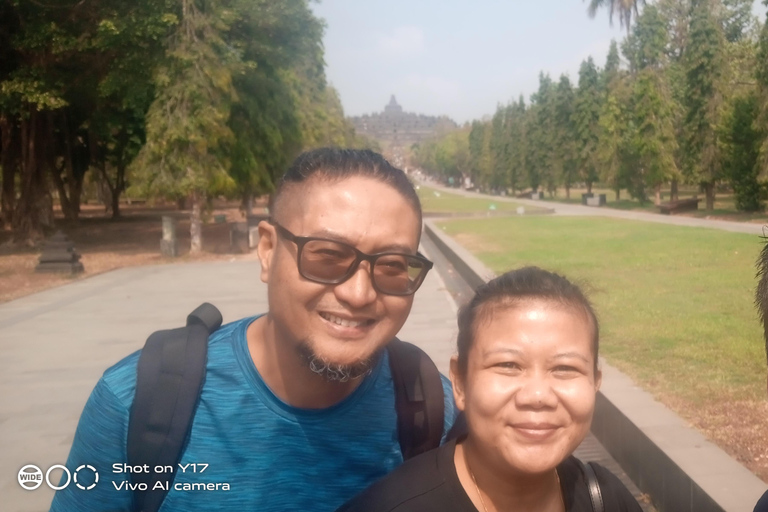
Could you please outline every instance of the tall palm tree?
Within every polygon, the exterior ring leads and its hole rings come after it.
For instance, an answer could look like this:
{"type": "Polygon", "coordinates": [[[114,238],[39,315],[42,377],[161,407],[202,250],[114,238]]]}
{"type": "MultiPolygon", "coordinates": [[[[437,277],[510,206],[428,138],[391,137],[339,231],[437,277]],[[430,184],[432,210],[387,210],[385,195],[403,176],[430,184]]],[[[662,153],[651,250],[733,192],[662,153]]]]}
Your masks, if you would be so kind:
{"type": "Polygon", "coordinates": [[[609,19],[612,26],[614,14],[618,15],[621,27],[625,27],[628,33],[630,29],[631,21],[633,15],[637,16],[640,5],[645,5],[646,0],[589,0],[588,14],[592,18],[594,18],[598,9],[607,6],[609,11],[609,19]]]}

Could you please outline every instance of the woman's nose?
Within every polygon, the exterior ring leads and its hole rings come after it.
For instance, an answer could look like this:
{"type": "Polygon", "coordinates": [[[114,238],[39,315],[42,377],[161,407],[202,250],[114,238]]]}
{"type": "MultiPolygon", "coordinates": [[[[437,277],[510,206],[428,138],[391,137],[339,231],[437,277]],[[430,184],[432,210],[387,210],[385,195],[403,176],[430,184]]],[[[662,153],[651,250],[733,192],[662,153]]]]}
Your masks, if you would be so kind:
{"type": "Polygon", "coordinates": [[[557,397],[552,387],[551,382],[543,375],[532,374],[522,379],[521,385],[515,396],[516,401],[518,406],[522,408],[540,409],[549,408],[553,408],[557,406],[557,397]]]}

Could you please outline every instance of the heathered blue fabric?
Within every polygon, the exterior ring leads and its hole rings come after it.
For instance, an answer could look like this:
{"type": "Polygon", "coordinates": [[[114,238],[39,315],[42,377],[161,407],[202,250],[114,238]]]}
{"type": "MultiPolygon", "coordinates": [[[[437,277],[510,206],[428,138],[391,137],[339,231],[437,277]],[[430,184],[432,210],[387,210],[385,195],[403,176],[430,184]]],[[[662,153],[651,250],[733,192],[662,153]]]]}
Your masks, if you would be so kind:
{"type": "MultiPolygon", "coordinates": [[[[223,326],[210,338],[206,379],[182,464],[197,464],[195,473],[190,465],[186,472],[179,471],[160,511],[332,511],[368,485],[403,462],[397,439],[393,386],[386,354],[374,370],[349,397],[333,407],[320,410],[297,409],[282,402],[269,389],[259,375],[248,352],[245,335],[247,325],[256,318],[248,318],[223,326]],[[183,490],[184,484],[229,483],[230,490],[183,490]]],[[[114,487],[131,480],[128,474],[113,473],[113,464],[125,464],[128,417],[136,385],[137,351],[107,370],[97,384],[85,406],[66,466],[72,471],[83,463],[93,465],[99,473],[99,482],[92,490],[84,491],[72,485],[56,493],[51,508],[52,512],[130,511],[132,494],[125,486],[119,490],[114,487]]],[[[445,432],[450,428],[456,414],[449,380],[443,377],[446,401],[445,432]]]]}

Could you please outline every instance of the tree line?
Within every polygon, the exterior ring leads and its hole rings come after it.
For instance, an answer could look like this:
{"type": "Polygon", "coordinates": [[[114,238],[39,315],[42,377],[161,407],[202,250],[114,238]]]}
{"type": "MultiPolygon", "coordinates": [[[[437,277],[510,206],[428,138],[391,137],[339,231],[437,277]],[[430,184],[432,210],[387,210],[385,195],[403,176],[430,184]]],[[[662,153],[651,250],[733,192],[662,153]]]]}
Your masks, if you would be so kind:
{"type": "MultiPolygon", "coordinates": [[[[478,187],[499,191],[542,190],[553,194],[557,188],[564,188],[568,198],[573,187],[584,183],[589,193],[598,182],[614,190],[618,201],[622,189],[643,203],[653,197],[658,204],[663,186],[669,185],[673,201],[681,183],[698,185],[706,196],[706,209],[713,210],[717,185],[726,184],[733,188],[737,210],[762,211],[768,173],[768,18],[761,24],[752,13],[752,0],[661,0],[645,5],[630,25],[631,16],[621,15],[629,33],[619,45],[613,41],[602,69],[590,57],[581,63],[576,84],[565,74],[555,81],[546,73],[540,73],[538,90],[526,102],[522,96],[506,105],[499,105],[492,118],[469,123],[461,130],[414,146],[415,164],[446,179],[470,178],[478,187]]],[[[637,12],[636,2],[626,13],[637,12]]]]}
{"type": "Polygon", "coordinates": [[[247,208],[254,196],[270,192],[287,163],[304,148],[322,145],[365,145],[345,119],[336,90],[326,84],[322,46],[323,22],[312,14],[308,0],[143,0],[128,2],[114,0],[0,0],[0,162],[2,186],[0,197],[2,223],[19,240],[38,240],[52,225],[55,200],[68,220],[77,220],[86,177],[100,183],[113,217],[120,215],[120,197],[129,185],[149,196],[189,202],[192,213],[192,252],[200,251],[201,212],[210,197],[222,194],[241,199],[247,208]]]}

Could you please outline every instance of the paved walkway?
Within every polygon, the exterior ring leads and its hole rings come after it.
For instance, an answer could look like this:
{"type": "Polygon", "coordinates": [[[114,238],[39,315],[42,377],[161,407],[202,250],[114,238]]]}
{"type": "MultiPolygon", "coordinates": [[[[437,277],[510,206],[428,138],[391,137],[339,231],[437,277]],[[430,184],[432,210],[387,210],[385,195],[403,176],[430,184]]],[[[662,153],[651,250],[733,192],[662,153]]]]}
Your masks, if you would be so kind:
{"type": "Polygon", "coordinates": [[[622,210],[604,207],[592,207],[574,204],[568,204],[549,201],[543,201],[491,195],[442,186],[433,182],[425,182],[424,185],[439,190],[468,197],[480,197],[486,199],[491,199],[498,202],[511,202],[526,206],[534,206],[554,209],[556,215],[564,215],[602,216],[647,222],[651,222],[683,226],[717,229],[734,232],[763,235],[763,224],[697,218],[677,215],[667,215],[643,212],[622,210]]]}

